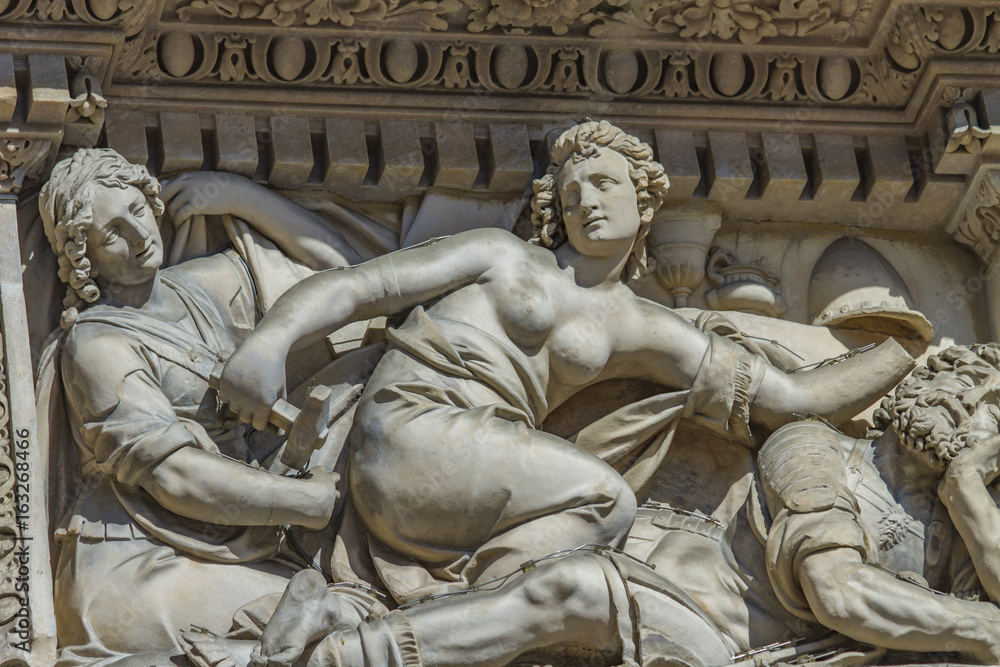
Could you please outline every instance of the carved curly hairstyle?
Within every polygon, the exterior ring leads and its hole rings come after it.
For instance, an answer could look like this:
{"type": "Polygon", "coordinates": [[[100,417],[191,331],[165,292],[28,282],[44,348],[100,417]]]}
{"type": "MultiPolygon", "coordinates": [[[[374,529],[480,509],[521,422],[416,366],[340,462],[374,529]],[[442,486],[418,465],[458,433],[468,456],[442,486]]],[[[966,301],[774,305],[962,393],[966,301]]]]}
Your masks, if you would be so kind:
{"type": "Polygon", "coordinates": [[[653,214],[661,205],[669,186],[669,181],[661,164],[653,160],[653,153],[651,147],[606,121],[588,121],[571,128],[559,136],[552,149],[553,162],[544,176],[533,182],[532,215],[533,233],[529,242],[555,250],[567,240],[558,190],[560,170],[568,159],[575,163],[597,156],[599,149],[606,148],[616,151],[627,160],[630,177],[636,189],[641,224],[632,253],[623,272],[625,281],[637,278],[644,267],[646,257],[645,238],[648,233],[653,214]]]}
{"type": "Polygon", "coordinates": [[[90,260],[86,256],[88,231],[93,223],[93,208],[97,194],[96,186],[124,189],[135,186],[144,194],[154,215],[159,216],[164,212],[164,204],[158,197],[161,185],[143,166],[131,164],[112,149],[80,149],[73,156],[57,163],[39,195],[39,205],[46,235],[59,261],[59,277],[67,286],[67,294],[64,299],[61,326],[68,330],[75,322],[81,307],[98,299],[101,293],[93,279],[90,260]]]}
{"type": "Polygon", "coordinates": [[[989,343],[969,346],[953,346],[929,357],[924,365],[918,368],[891,393],[885,397],[873,415],[875,430],[868,433],[869,437],[877,437],[888,428],[893,428],[903,444],[924,458],[932,468],[941,470],[966,447],[969,434],[970,407],[974,410],[976,406],[964,406],[955,393],[942,386],[941,380],[961,369],[966,377],[975,382],[982,382],[988,378],[1000,376],[1000,344],[989,343]],[[929,411],[929,407],[941,407],[945,411],[929,411]]]}

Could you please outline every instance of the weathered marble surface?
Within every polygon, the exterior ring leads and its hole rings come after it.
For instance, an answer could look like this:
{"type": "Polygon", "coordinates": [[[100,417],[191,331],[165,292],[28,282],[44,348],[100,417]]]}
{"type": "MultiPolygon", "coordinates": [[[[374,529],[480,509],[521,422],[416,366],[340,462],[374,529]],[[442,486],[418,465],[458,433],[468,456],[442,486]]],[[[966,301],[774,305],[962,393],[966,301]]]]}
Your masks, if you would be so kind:
{"type": "MultiPolygon", "coordinates": [[[[276,612],[278,593],[309,558],[340,582],[372,582],[405,599],[445,585],[460,588],[494,554],[513,562],[625,522],[623,496],[672,506],[639,511],[624,541],[639,559],[657,560],[708,610],[748,608],[714,587],[721,580],[773,595],[765,556],[698,578],[685,570],[719,561],[689,555],[715,526],[673,510],[697,511],[721,523],[739,546],[751,483],[768,489],[764,443],[771,431],[762,400],[744,412],[729,377],[745,378],[743,367],[798,370],[835,358],[851,390],[880,393],[869,359],[846,359],[891,335],[917,362],[937,367],[950,345],[996,340],[1000,329],[999,10],[988,2],[889,0],[730,3],[720,0],[0,0],[0,565],[0,666],[51,667],[61,640],[64,661],[169,664],[183,648],[207,662],[225,664],[230,647],[248,661],[255,644],[216,646],[197,633],[179,641],[176,630],[195,623],[225,634],[237,603],[274,590],[237,613],[239,638],[261,642],[258,652],[298,651],[309,632],[342,638],[363,617],[370,664],[411,659],[421,645],[425,662],[482,663],[465,644],[492,640],[503,663],[532,636],[542,653],[522,658],[529,663],[624,663],[627,643],[608,635],[608,616],[574,616],[603,606],[640,612],[635,660],[647,663],[653,635],[678,622],[669,603],[648,601],[660,583],[620,583],[645,571],[627,561],[579,555],[522,573],[505,589],[531,592],[531,609],[500,592],[418,605],[379,624],[373,620],[400,602],[343,585],[327,598],[325,580],[300,574],[276,612]],[[625,272],[628,282],[596,307],[566,297],[536,264],[498,302],[536,308],[491,328],[488,307],[470,323],[519,344],[490,355],[490,364],[528,354],[521,376],[476,367],[462,383],[442,382],[455,369],[426,367],[459,336],[439,310],[502,280],[457,288],[407,323],[403,314],[355,321],[288,357],[285,403],[253,398],[288,434],[252,433],[214,399],[224,360],[284,289],[322,266],[355,264],[447,234],[532,236],[530,183],[545,173],[560,133],[588,118],[607,119],[647,143],[672,183],[625,272]],[[93,239],[115,219],[115,196],[101,196],[89,252],[98,271],[67,294],[39,209],[39,190],[58,161],[95,146],[109,146],[162,181],[167,210],[157,224],[164,285],[132,313],[121,304],[143,296],[129,276],[93,239]],[[470,421],[419,428],[428,388],[444,385],[463,416],[486,400],[529,441],[569,442],[614,461],[626,484],[609,472],[606,510],[571,534],[544,529],[544,511],[556,525],[579,508],[550,507],[560,496],[589,495],[600,476],[497,454],[474,462],[453,456],[462,440],[433,437],[470,421]],[[711,357],[670,388],[650,381],[648,349],[622,377],[579,386],[604,352],[589,342],[595,331],[625,331],[630,291],[688,320],[700,331],[654,344],[691,351],[691,340],[716,339],[711,357]],[[370,432],[395,420],[417,434],[393,443],[436,454],[367,470],[368,507],[356,507],[348,437],[357,413],[370,432]],[[383,358],[434,327],[442,333],[414,365],[410,412],[368,382],[402,386],[383,358]],[[514,411],[520,385],[552,375],[570,393],[514,411]],[[469,487],[495,511],[504,492],[528,501],[476,532],[469,487]],[[468,609],[488,615],[505,604],[530,628],[464,623],[468,609]],[[579,630],[589,617],[597,628],[569,651],[552,651],[560,620],[579,630]],[[537,295],[559,293],[551,308],[576,306],[542,337],[537,295]],[[81,318],[68,334],[58,321],[72,306],[81,318]],[[486,376],[512,379],[501,388],[476,385],[486,376]],[[438,617],[449,632],[425,629],[438,617]],[[290,520],[290,535],[271,524],[290,520]]],[[[847,486],[874,541],[901,537],[900,545],[866,551],[942,590],[972,591],[969,562],[988,573],[992,504],[982,495],[992,446],[980,438],[943,473],[931,472],[883,434],[859,487],[847,486]],[[946,574],[928,565],[947,539],[956,546],[946,574]],[[873,501],[885,510],[885,521],[864,509],[873,501]],[[911,538],[923,530],[925,561],[911,538]]],[[[923,415],[911,425],[949,452],[944,432],[993,403],[988,354],[944,384],[918,390],[923,415]]],[[[711,622],[748,647],[794,627],[794,618],[744,627],[735,613],[711,622]]],[[[876,401],[836,424],[861,453],[880,414],[876,401]]],[[[955,653],[836,653],[846,663],[959,660],[955,653]]],[[[417,268],[424,279],[460,261],[428,251],[417,268]]],[[[461,260],[501,258],[461,241],[461,260]]],[[[889,611],[860,624],[892,635],[889,611]]],[[[392,270],[358,288],[392,291],[392,270]]],[[[784,502],[774,494],[759,501],[765,519],[784,502]]],[[[765,607],[781,617],[789,607],[770,598],[765,607]]]]}
{"type": "Polygon", "coordinates": [[[912,357],[894,339],[815,368],[797,368],[891,332],[920,356],[931,332],[909,296],[894,297],[903,278],[889,269],[864,283],[885,302],[851,302],[852,258],[822,265],[820,300],[843,303],[837,330],[776,323],[780,275],[764,264],[708,252],[720,215],[709,207],[671,208],[692,231],[706,223],[702,241],[673,236],[669,217],[655,218],[669,181],[648,146],[605,122],[572,127],[553,144],[553,166],[534,185],[531,244],[502,229],[475,229],[399,250],[433,235],[435,215],[454,231],[448,212],[517,229],[507,206],[482,207],[456,196],[413,206],[401,242],[377,234],[378,220],[337,206],[313,212],[235,175],[197,173],[160,183],[110,150],[82,151],[56,166],[38,204],[67,288],[61,333],[41,354],[39,379],[49,437],[64,475],[82,474],[57,531],[56,608],[62,665],[165,664],[183,654],[195,665],[499,665],[534,660],[650,665],[671,659],[714,666],[766,645],[799,638],[798,652],[836,650],[843,660],[877,662],[887,651],[954,652],[983,663],[1000,659],[994,605],[942,596],[885,572],[885,566],[934,589],[985,599],[992,587],[989,533],[997,509],[987,493],[998,466],[997,352],[990,346],[948,349],[906,381],[873,415],[884,434],[873,442],[841,434],[913,367],[912,357]],[[750,315],[677,310],[640,298],[651,277],[683,306],[708,274],[750,315]],[[647,237],[652,224],[656,272],[646,273],[647,237]],[[173,222],[169,247],[155,218],[173,222]],[[368,333],[338,331],[366,320],[368,333]],[[287,436],[266,427],[292,422],[287,436]]]}

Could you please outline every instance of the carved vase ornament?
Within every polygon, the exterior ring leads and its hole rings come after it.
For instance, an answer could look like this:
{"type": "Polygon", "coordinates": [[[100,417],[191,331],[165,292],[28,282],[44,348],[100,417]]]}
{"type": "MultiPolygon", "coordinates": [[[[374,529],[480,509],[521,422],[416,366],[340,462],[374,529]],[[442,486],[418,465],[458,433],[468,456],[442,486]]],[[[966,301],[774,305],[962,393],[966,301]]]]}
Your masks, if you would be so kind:
{"type": "Polygon", "coordinates": [[[707,291],[705,297],[710,308],[714,310],[735,310],[758,314],[770,317],[780,318],[787,308],[787,303],[778,290],[780,279],[777,273],[762,261],[745,263],[739,261],[734,253],[718,248],[714,248],[709,258],[707,268],[708,281],[715,286],[707,291]]]}
{"type": "Polygon", "coordinates": [[[685,307],[689,296],[704,278],[709,247],[722,222],[722,208],[710,202],[693,201],[678,205],[667,205],[655,217],[650,233],[649,244],[652,255],[656,261],[656,275],[661,284],[667,289],[674,301],[674,307],[685,307]]]}

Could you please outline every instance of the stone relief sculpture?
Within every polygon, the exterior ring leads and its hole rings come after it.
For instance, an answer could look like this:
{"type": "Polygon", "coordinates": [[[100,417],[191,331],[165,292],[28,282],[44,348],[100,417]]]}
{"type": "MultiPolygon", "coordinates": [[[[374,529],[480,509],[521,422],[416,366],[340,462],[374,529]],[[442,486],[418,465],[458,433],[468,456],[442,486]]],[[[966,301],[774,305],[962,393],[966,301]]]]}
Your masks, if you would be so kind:
{"type": "Polygon", "coordinates": [[[1000,513],[989,489],[1000,472],[1000,418],[995,399],[1000,376],[1000,345],[950,348],[931,358],[882,402],[875,423],[884,430],[873,440],[849,438],[821,421],[800,421],[779,428],[760,449],[757,472],[742,505],[727,525],[705,516],[653,504],[641,509],[623,551],[599,548],[570,551],[525,566],[498,590],[469,591],[411,606],[356,628],[322,637],[323,609],[338,595],[306,581],[316,573],[297,574],[284,598],[297,594],[300,614],[275,615],[276,632],[265,633],[253,665],[361,666],[555,664],[662,665],[785,664],[795,659],[830,664],[870,664],[891,648],[915,652],[944,651],[962,659],[994,664],[1000,657],[999,609],[991,602],[998,595],[993,535],[1000,513]]]}
{"type": "MultiPolygon", "coordinates": [[[[0,381],[0,667],[369,664],[507,664],[513,667],[680,664],[837,666],[995,662],[995,506],[994,351],[951,346],[1000,340],[1000,69],[1000,3],[879,0],[207,0],[0,0],[0,381]],[[300,303],[317,327],[266,373],[285,382],[233,392],[220,381],[228,360],[286,290],[331,266],[350,289],[300,303]],[[640,221],[634,245],[600,236],[631,216],[583,220],[598,236],[559,234],[569,185],[606,155],[628,163],[640,221]],[[154,192],[141,171],[85,153],[40,192],[61,159],[100,145],[162,180],[157,242],[102,236],[118,223],[121,191],[103,166],[154,192]],[[656,172],[605,145],[566,157],[540,189],[534,225],[530,202],[562,131],[589,118],[605,118],[648,145],[670,180],[666,196],[656,196],[656,172]],[[890,346],[862,355],[891,337],[917,362],[917,382],[896,383],[911,361],[890,346]],[[66,240],[62,283],[41,210],[57,247],[66,240]],[[616,277],[606,250],[634,252],[616,277]],[[582,287],[576,278],[606,260],[608,269],[582,287]],[[398,310],[336,329],[340,319],[398,310]],[[489,267],[468,285],[463,265],[489,267]],[[645,214],[662,197],[644,240],[645,214]]],[[[605,189],[602,206],[625,195],[605,189]]]]}
{"type": "MultiPolygon", "coordinates": [[[[649,147],[606,122],[588,122],[564,132],[552,150],[554,164],[534,186],[531,244],[499,229],[465,232],[347,268],[310,273],[367,259],[336,232],[281,198],[237,177],[227,177],[226,195],[205,205],[193,202],[201,174],[168,183],[162,197],[177,224],[199,214],[234,213],[272,240],[262,259],[247,260],[246,244],[161,270],[164,250],[154,217],[164,209],[155,180],[109,151],[83,151],[57,167],[42,196],[43,217],[68,287],[63,334],[45,355],[61,387],[88,488],[59,533],[58,605],[63,664],[144,664],[186,652],[196,665],[248,664],[293,664],[312,641],[322,640],[308,664],[434,664],[505,664],[526,653],[568,644],[613,664],[650,664],[659,655],[724,665],[733,655],[777,640],[817,636],[822,626],[879,646],[926,650],[918,640],[885,641],[875,617],[830,620],[809,596],[814,577],[802,575],[795,544],[771,554],[771,535],[788,500],[767,473],[767,459],[784,455],[779,431],[761,453],[762,473],[729,523],[694,520],[680,508],[647,507],[646,483],[661,466],[682,418],[706,425],[752,457],[752,424],[768,432],[806,415],[846,421],[892,388],[912,367],[913,360],[893,340],[845,362],[806,372],[785,374],[752,350],[697,327],[667,308],[638,298],[623,284],[644,262],[646,232],[668,184],[649,147]],[[345,480],[317,465],[302,479],[267,471],[280,443],[263,435],[275,402],[287,394],[286,364],[297,351],[353,321],[394,316],[388,344],[354,413],[345,480]],[[539,430],[547,415],[579,390],[611,378],[639,378],[661,385],[666,392],[615,411],[566,440],[539,430]],[[584,547],[602,552],[626,551],[610,559],[576,556],[525,573],[490,596],[452,595],[531,569],[526,563],[584,547]],[[320,531],[341,553],[291,553],[286,525],[320,531]],[[471,613],[487,617],[501,607],[526,625],[493,622],[457,640],[447,628],[471,613]],[[368,584],[386,597],[350,593],[309,569],[310,565],[340,584],[368,584]],[[226,362],[218,396],[233,411],[228,416],[208,384],[218,362],[226,362]],[[107,581],[119,586],[136,605],[112,604],[107,581]],[[248,643],[217,641],[232,621],[248,643]],[[766,572],[780,561],[789,581],[767,584],[766,572]],[[709,578],[684,571],[707,561],[718,564],[709,578]],[[389,608],[443,595],[447,598],[386,615],[389,608]],[[645,625],[628,628],[629,609],[641,609],[645,625]],[[641,560],[676,573],[677,579],[656,576],[641,560]],[[176,630],[191,626],[207,629],[179,641],[176,630]],[[761,557],[743,564],[743,546],[761,557]],[[366,659],[351,652],[361,636],[366,659]],[[571,634],[544,631],[550,621],[571,634]]],[[[813,551],[858,554],[847,569],[873,557],[864,515],[854,535],[835,534],[813,551]]],[[[991,636],[957,638],[956,649],[985,662],[998,651],[991,636]]],[[[931,597],[946,615],[964,607],[931,597]]],[[[853,509],[819,504],[802,512],[853,509]]]]}
{"type": "Polygon", "coordinates": [[[68,420],[67,439],[52,438],[54,447],[77,448],[84,488],[57,535],[60,548],[56,590],[62,665],[103,664],[125,655],[170,656],[180,652],[175,630],[190,623],[226,629],[238,606],[268,593],[280,592],[295,569],[280,562],[281,525],[321,529],[328,521],[338,495],[335,473],[317,469],[299,480],[261,470],[276,445],[226,414],[208,383],[213,366],[228,355],[254,326],[269,294],[275,295],[314,270],[358,260],[358,255],[333,228],[240,176],[197,174],[175,180],[164,189],[141,167],[129,164],[110,149],[90,149],[58,164],[40,198],[45,229],[60,262],[60,276],[68,285],[62,333],[48,349],[39,375],[54,374],[55,388],[64,387],[65,414],[58,408],[52,423],[68,420]],[[161,270],[166,250],[156,220],[169,207],[175,221],[188,222],[194,213],[210,213],[212,205],[239,214],[273,241],[192,260],[161,270]],[[225,181],[216,200],[198,208],[193,192],[210,177],[225,181]]]}
{"type": "Polygon", "coordinates": [[[589,543],[620,545],[634,519],[635,495],[670,444],[666,439],[644,450],[620,430],[594,427],[571,443],[536,429],[550,411],[585,386],[610,378],[639,377],[673,390],[654,409],[642,405],[645,419],[658,418],[662,430],[685,413],[747,438],[751,420],[774,429],[802,412],[838,420],[848,418],[896,383],[913,362],[894,341],[854,361],[872,370],[870,388],[858,392],[848,366],[835,366],[790,376],[719,337],[707,336],[668,309],[636,297],[621,283],[644,257],[644,235],[668,181],[646,145],[607,123],[588,122],[568,130],[554,143],[552,168],[533,188],[534,246],[506,232],[479,229],[378,259],[353,269],[320,273],[285,293],[227,363],[219,394],[244,420],[264,429],[271,406],[285,391],[285,357],[290,349],[360,319],[412,310],[402,324],[389,332],[390,348],[376,368],[361,399],[351,437],[350,489],[352,506],[368,532],[375,568],[397,602],[492,580],[532,558],[589,543]],[[604,462],[615,461],[623,475],[604,462]]]}

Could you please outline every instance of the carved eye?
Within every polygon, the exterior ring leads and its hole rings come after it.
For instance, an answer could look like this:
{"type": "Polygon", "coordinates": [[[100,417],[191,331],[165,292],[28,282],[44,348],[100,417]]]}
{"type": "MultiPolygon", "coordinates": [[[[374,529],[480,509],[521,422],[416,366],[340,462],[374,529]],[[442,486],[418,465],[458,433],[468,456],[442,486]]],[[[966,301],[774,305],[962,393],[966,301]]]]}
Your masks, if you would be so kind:
{"type": "Polygon", "coordinates": [[[138,202],[132,205],[132,211],[134,216],[139,217],[144,215],[147,209],[146,203],[142,202],[138,202]]]}
{"type": "Polygon", "coordinates": [[[598,179],[597,184],[598,190],[605,191],[613,187],[618,184],[617,180],[611,177],[607,176],[603,176],[598,179]]]}
{"type": "Polygon", "coordinates": [[[116,241],[120,236],[119,230],[116,228],[111,228],[107,233],[102,244],[106,245],[110,245],[116,241]]]}

